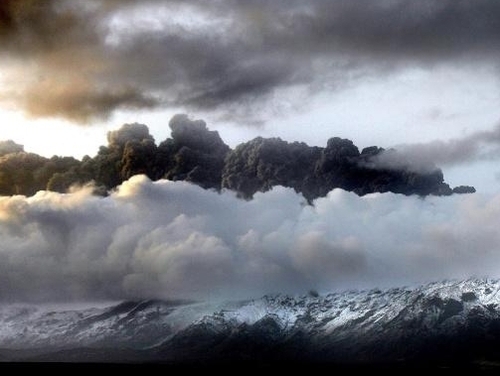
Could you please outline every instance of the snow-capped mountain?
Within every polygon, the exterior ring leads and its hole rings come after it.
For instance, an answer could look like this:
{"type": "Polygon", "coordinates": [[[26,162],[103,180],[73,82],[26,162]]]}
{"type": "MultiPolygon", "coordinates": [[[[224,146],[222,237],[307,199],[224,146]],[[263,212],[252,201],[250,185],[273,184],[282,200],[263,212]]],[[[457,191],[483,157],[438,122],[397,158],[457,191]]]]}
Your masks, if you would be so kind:
{"type": "Polygon", "coordinates": [[[415,362],[424,360],[431,362],[497,362],[500,358],[500,281],[472,279],[463,281],[448,281],[411,288],[395,288],[386,290],[352,291],[323,295],[291,296],[285,295],[265,296],[256,300],[213,303],[150,300],[137,302],[110,303],[92,307],[13,305],[0,305],[0,360],[112,361],[117,362],[181,362],[243,360],[326,362],[356,363],[361,362],[415,362]]]}

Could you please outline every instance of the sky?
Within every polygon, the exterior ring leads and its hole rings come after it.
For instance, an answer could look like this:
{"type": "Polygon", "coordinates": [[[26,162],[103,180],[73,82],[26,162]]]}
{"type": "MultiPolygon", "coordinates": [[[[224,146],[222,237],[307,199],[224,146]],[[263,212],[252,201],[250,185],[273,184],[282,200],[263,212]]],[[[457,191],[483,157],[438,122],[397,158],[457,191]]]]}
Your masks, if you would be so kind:
{"type": "MultiPolygon", "coordinates": [[[[500,114],[498,110],[500,99],[500,2],[493,0],[271,0],[93,0],[76,2],[67,0],[4,0],[0,1],[0,140],[13,139],[27,150],[44,155],[96,155],[99,145],[105,145],[107,132],[133,122],[145,123],[158,144],[169,136],[168,122],[176,113],[185,113],[194,119],[202,119],[232,147],[258,136],[275,137],[324,147],[329,137],[349,138],[360,148],[373,145],[401,150],[418,165],[431,162],[442,168],[446,182],[453,186],[464,184],[477,187],[475,197],[420,200],[392,195],[357,198],[338,192],[317,204],[317,209],[338,203],[341,214],[367,233],[340,234],[324,232],[322,214],[304,208],[293,192],[280,189],[261,201],[283,199],[297,226],[307,219],[317,224],[292,238],[299,244],[320,244],[318,249],[354,249],[348,261],[330,255],[327,264],[344,263],[353,271],[335,279],[327,278],[331,270],[316,272],[325,279],[314,281],[295,277],[315,274],[317,258],[308,259],[298,249],[287,265],[285,274],[268,278],[279,286],[292,286],[285,281],[299,280],[300,290],[309,284],[325,288],[337,285],[388,283],[379,274],[384,262],[396,270],[409,260],[400,255],[394,261],[387,256],[398,253],[393,246],[371,234],[369,223],[378,216],[368,203],[379,202],[398,219],[406,218],[415,232],[407,251],[411,253],[423,248],[422,265],[441,265],[447,252],[452,253],[450,267],[443,267],[443,276],[478,274],[480,267],[469,261],[481,235],[492,241],[490,209],[500,190],[500,114]],[[382,252],[380,268],[369,269],[376,261],[364,247],[371,242],[382,252]],[[477,224],[468,219],[464,207],[477,212],[477,224]],[[437,221],[443,226],[427,234],[428,224],[437,221]],[[351,205],[363,207],[364,216],[350,212],[351,205]],[[427,254],[443,242],[436,259],[427,254]],[[372,272],[363,283],[360,270],[372,272]]],[[[36,199],[5,198],[0,232],[12,242],[1,250],[10,254],[17,248],[27,251],[42,238],[49,243],[59,230],[43,230],[43,225],[30,217],[30,213],[54,210],[49,218],[65,217],[74,210],[75,217],[87,222],[100,200],[81,192],[73,198],[82,206],[71,206],[64,197],[41,195],[36,199]],[[23,208],[16,218],[7,207],[23,208]],[[17,234],[30,234],[27,240],[17,234]]],[[[155,290],[167,284],[182,285],[163,276],[152,282],[134,278],[135,268],[150,270],[130,256],[127,267],[109,267],[114,279],[101,279],[121,284],[112,291],[88,294],[94,253],[73,265],[70,253],[64,255],[69,274],[77,279],[70,294],[123,297],[155,290]]],[[[10,280],[3,280],[0,296],[36,296],[18,277],[29,274],[43,286],[61,283],[62,274],[45,272],[40,276],[12,256],[10,280]]],[[[232,265],[233,257],[244,259],[238,239],[204,228],[209,240],[194,237],[193,242],[220,241],[229,253],[207,250],[223,264],[232,265]]],[[[209,283],[202,277],[176,290],[191,293],[201,286],[247,285],[226,275],[222,267],[219,282],[209,283]]],[[[110,254],[125,224],[111,221],[111,236],[101,235],[102,245],[110,254]]],[[[260,204],[240,203],[228,193],[219,198],[221,207],[234,206],[238,215],[260,204]]],[[[391,274],[393,283],[439,276],[420,268],[404,277],[391,274]]],[[[389,220],[375,226],[397,226],[392,241],[407,241],[405,224],[389,220]]],[[[123,197],[118,193],[105,201],[116,215],[131,218],[122,213],[123,197]]],[[[234,231],[241,236],[255,231],[260,242],[266,236],[252,227],[258,217],[234,231]]],[[[134,231],[138,244],[159,226],[154,217],[150,228],[134,231]]],[[[75,232],[67,252],[89,234],[75,232]]],[[[500,265],[490,253],[480,265],[500,265]]],[[[185,213],[180,208],[170,220],[173,226],[185,213]]],[[[165,194],[176,185],[153,185],[165,194]]],[[[96,222],[107,226],[106,215],[98,212],[96,222]]],[[[495,250],[492,242],[485,244],[482,253],[495,250]]],[[[148,182],[136,181],[125,186],[147,186],[148,182]]],[[[200,200],[207,194],[193,188],[200,200]]],[[[129,207],[142,197],[133,195],[129,207]]],[[[286,218],[275,219],[286,227],[286,218]]]]}

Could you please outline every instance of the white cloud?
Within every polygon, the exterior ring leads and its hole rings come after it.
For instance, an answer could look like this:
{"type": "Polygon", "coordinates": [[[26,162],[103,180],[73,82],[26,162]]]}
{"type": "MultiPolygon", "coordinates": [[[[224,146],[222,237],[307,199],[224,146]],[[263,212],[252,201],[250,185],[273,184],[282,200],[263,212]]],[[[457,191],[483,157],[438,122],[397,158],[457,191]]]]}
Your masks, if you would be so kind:
{"type": "Polygon", "coordinates": [[[474,275],[500,277],[500,235],[497,230],[500,224],[500,196],[475,195],[419,198],[392,194],[375,194],[362,197],[340,190],[333,190],[327,197],[316,200],[313,206],[305,205],[302,197],[289,189],[278,187],[267,193],[258,193],[252,201],[239,200],[232,192],[215,193],[184,182],[152,181],[138,175],[123,184],[116,192],[105,198],[92,196],[88,190],[62,195],[43,191],[30,198],[18,196],[0,198],[0,259],[0,300],[85,300],[159,297],[210,298],[228,296],[240,298],[274,292],[304,293],[312,288],[322,290],[398,285],[454,277],[460,278],[474,275]]]}

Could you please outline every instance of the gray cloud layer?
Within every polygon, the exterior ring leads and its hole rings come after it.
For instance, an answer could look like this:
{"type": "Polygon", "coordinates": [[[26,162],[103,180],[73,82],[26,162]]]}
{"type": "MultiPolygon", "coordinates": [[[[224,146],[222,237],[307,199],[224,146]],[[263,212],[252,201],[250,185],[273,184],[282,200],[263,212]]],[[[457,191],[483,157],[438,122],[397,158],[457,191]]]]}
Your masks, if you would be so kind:
{"type": "Polygon", "coordinates": [[[371,160],[377,168],[394,168],[396,169],[407,168],[414,171],[421,172],[432,171],[438,166],[450,166],[459,165],[466,162],[484,160],[492,160],[497,159],[500,155],[500,124],[490,130],[474,132],[461,138],[457,138],[446,141],[442,141],[438,140],[427,143],[407,144],[397,146],[378,155],[371,160]]]}
{"type": "Polygon", "coordinates": [[[220,111],[224,113],[248,113],[243,110],[261,104],[279,90],[301,85],[315,91],[334,88],[357,74],[372,74],[414,64],[428,66],[442,62],[457,64],[481,60],[496,63],[500,47],[500,4],[495,0],[430,0],[332,1],[264,0],[153,1],[110,1],[98,0],[83,2],[64,0],[5,0],[0,3],[0,40],[2,47],[1,58],[23,62],[22,79],[0,92],[0,98],[11,101],[35,116],[60,116],[83,122],[98,118],[105,118],[119,108],[146,108],[172,106],[220,111]]]}
{"type": "Polygon", "coordinates": [[[218,194],[184,182],[159,181],[154,183],[141,176],[136,176],[123,184],[118,191],[105,198],[92,196],[88,189],[64,195],[42,191],[33,197],[14,196],[0,198],[0,259],[0,301],[21,301],[121,299],[143,297],[172,297],[211,298],[230,296],[240,298],[272,292],[304,293],[310,289],[328,290],[402,284],[453,277],[483,276],[498,277],[500,268],[499,198],[477,195],[422,199],[391,194],[378,194],[361,197],[341,190],[334,190],[327,197],[316,200],[314,206],[304,205],[304,199],[289,189],[276,187],[270,192],[256,194],[252,201],[239,200],[230,191],[218,194]]]}

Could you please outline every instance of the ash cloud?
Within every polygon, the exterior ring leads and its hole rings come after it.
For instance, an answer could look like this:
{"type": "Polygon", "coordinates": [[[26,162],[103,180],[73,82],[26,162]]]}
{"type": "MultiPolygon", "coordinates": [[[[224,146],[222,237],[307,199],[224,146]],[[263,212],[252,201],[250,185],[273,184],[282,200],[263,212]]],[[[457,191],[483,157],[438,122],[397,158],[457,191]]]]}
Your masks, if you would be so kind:
{"type": "MultiPolygon", "coordinates": [[[[106,118],[119,108],[177,107],[217,111],[227,117],[251,113],[260,118],[265,117],[265,111],[244,111],[259,106],[264,109],[275,94],[299,86],[312,90],[332,90],[353,76],[380,75],[413,65],[431,68],[437,64],[465,64],[479,60],[487,64],[496,64],[500,48],[499,4],[496,0],[458,1],[411,0],[353,1],[239,1],[235,0],[199,2],[157,1],[97,1],[78,3],[67,0],[49,0],[41,2],[26,0],[5,0],[0,5],[0,39],[3,48],[0,56],[10,61],[25,62],[21,70],[22,79],[2,90],[1,100],[12,102],[33,116],[59,116],[86,123],[98,118],[106,118]]],[[[250,123],[258,120],[244,117],[238,120],[250,123]]]]}
{"type": "Polygon", "coordinates": [[[93,196],[90,187],[67,195],[43,191],[32,197],[16,196],[0,198],[0,232],[2,239],[0,273],[0,301],[45,301],[183,297],[205,299],[226,297],[241,298],[276,292],[304,293],[311,289],[324,290],[397,285],[454,277],[482,276],[497,277],[500,264],[498,221],[499,196],[470,195],[420,199],[387,193],[362,196],[337,189],[314,201],[314,206],[305,205],[303,197],[291,189],[276,187],[265,193],[257,193],[252,201],[239,200],[232,191],[217,193],[186,182],[153,181],[138,175],[123,183],[117,191],[106,197],[93,196]]]}
{"type": "Polygon", "coordinates": [[[403,144],[377,154],[369,160],[374,168],[406,169],[422,173],[435,170],[437,165],[442,166],[452,166],[482,160],[496,160],[500,155],[500,124],[493,128],[494,129],[474,132],[461,138],[457,138],[444,141],[438,140],[426,143],[410,144],[403,144]]]}
{"type": "Polygon", "coordinates": [[[97,193],[106,194],[134,175],[144,174],[153,180],[163,179],[188,181],[207,189],[219,190],[226,188],[237,192],[240,197],[250,200],[255,193],[269,190],[278,185],[289,187],[302,194],[310,203],[316,198],[326,196],[333,188],[340,188],[363,195],[375,192],[390,192],[424,196],[474,192],[474,187],[463,187],[455,192],[445,183],[442,171],[437,168],[420,172],[412,171],[412,166],[380,165],[388,160],[384,150],[375,146],[359,151],[352,141],[335,137],[328,139],[326,147],[311,147],[304,143],[295,142],[289,143],[278,138],[267,139],[260,137],[238,145],[233,151],[226,145],[216,131],[210,131],[203,120],[191,120],[186,115],[178,114],[170,120],[171,136],[157,146],[146,124],[125,124],[119,129],[108,133],[108,146],[102,146],[94,157],[85,156],[80,162],[73,158],[55,156],[49,159],[16,148],[16,144],[11,141],[2,142],[6,153],[0,157],[0,194],[7,195],[17,194],[32,195],[43,188],[64,193],[75,185],[80,186],[93,182],[97,193]]]}

